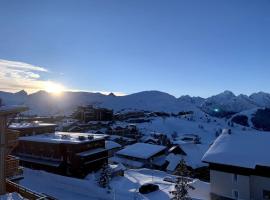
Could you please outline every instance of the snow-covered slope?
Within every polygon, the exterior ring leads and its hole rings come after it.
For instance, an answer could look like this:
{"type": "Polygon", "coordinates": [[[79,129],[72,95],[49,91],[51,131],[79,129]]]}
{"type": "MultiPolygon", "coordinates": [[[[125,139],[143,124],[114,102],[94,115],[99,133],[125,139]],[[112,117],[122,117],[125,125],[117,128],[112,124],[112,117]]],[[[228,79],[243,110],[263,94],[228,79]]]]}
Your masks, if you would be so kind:
{"type": "Polygon", "coordinates": [[[105,95],[100,93],[76,92],[66,92],[59,96],[55,96],[48,93],[44,91],[40,91],[29,95],[25,94],[14,93],[4,93],[0,96],[3,100],[3,104],[22,104],[26,105],[30,108],[30,112],[34,114],[47,115],[64,114],[68,114],[72,112],[77,106],[82,105],[93,104],[98,106],[105,107],[113,109],[117,111],[124,109],[134,109],[152,111],[174,112],[175,113],[182,111],[200,111],[197,107],[197,101],[192,102],[192,96],[186,100],[182,98],[178,99],[173,96],[163,92],[155,91],[146,91],[124,96],[105,95]]]}
{"type": "Polygon", "coordinates": [[[224,92],[214,96],[207,98],[205,102],[201,106],[203,110],[210,113],[216,109],[217,109],[228,112],[240,112],[244,110],[251,109],[256,107],[258,106],[255,101],[254,103],[248,96],[242,94],[237,96],[233,93],[230,91],[224,91],[224,92]]]}
{"type": "Polygon", "coordinates": [[[152,111],[174,112],[175,113],[182,111],[188,111],[201,112],[201,110],[211,114],[217,109],[226,112],[232,112],[234,113],[258,107],[270,107],[270,94],[261,92],[253,94],[249,96],[245,95],[234,95],[231,91],[226,91],[217,95],[204,99],[200,97],[191,97],[187,95],[177,98],[167,93],[156,91],[145,91],[124,96],[106,95],[100,93],[80,92],[65,92],[58,97],[44,91],[40,91],[29,95],[24,91],[21,91],[17,93],[0,92],[0,97],[3,101],[4,104],[13,104],[26,105],[30,107],[30,113],[42,115],[67,114],[71,113],[78,105],[83,105],[92,104],[103,107],[111,108],[117,111],[124,109],[132,109],[152,111]]]}

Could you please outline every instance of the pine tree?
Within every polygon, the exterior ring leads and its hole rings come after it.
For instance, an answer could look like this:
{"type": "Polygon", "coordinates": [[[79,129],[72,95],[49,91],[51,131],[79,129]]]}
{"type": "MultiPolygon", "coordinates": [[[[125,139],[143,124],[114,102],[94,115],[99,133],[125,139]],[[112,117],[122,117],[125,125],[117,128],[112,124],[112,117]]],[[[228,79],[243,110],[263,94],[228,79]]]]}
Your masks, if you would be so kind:
{"type": "Polygon", "coordinates": [[[191,200],[191,199],[188,195],[188,190],[190,189],[194,189],[194,187],[189,184],[189,179],[187,178],[190,174],[189,170],[188,169],[184,160],[185,159],[182,159],[176,171],[175,175],[177,175],[178,176],[176,180],[175,186],[175,190],[169,192],[173,195],[172,200],[191,200]]]}
{"type": "Polygon", "coordinates": [[[98,184],[101,186],[99,187],[106,188],[110,185],[109,184],[111,177],[111,171],[108,164],[106,163],[102,166],[100,176],[98,180],[98,184]]]}

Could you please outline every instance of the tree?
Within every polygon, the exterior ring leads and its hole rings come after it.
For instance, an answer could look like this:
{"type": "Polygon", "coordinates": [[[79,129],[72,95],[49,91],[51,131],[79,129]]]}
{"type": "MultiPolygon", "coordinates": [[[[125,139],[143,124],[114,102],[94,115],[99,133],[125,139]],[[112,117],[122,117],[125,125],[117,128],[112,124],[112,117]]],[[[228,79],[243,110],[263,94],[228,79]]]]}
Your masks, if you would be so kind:
{"type": "Polygon", "coordinates": [[[172,200],[191,200],[191,199],[188,194],[188,190],[191,189],[195,189],[194,187],[189,184],[189,180],[188,176],[190,175],[190,171],[188,169],[184,160],[185,159],[182,159],[176,171],[175,175],[177,175],[177,177],[175,185],[175,190],[169,192],[173,195],[172,200]]]}
{"type": "Polygon", "coordinates": [[[106,188],[110,185],[109,184],[111,177],[111,171],[108,164],[106,163],[102,166],[100,176],[98,180],[98,184],[101,186],[99,187],[106,188]]]}

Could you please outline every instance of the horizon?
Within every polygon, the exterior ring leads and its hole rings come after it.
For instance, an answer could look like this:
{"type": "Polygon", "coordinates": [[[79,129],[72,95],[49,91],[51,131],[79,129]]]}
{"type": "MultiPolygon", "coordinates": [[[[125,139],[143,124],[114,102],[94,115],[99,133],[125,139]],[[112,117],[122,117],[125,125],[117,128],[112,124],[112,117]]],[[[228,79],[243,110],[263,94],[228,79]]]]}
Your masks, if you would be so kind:
{"type": "Polygon", "coordinates": [[[236,95],[243,94],[249,95],[261,91],[270,92],[268,77],[270,73],[270,62],[269,58],[270,46],[270,2],[265,0],[258,2],[241,0],[237,1],[217,1],[208,0],[203,2],[193,1],[172,1],[168,3],[164,1],[125,1],[117,0],[112,2],[92,1],[55,1],[38,2],[30,0],[26,2],[17,1],[1,3],[0,12],[0,42],[0,90],[12,92],[23,90],[32,93],[41,90],[54,93],[58,93],[62,91],[80,91],[108,93],[112,92],[119,95],[126,95],[150,90],[163,91],[176,97],[184,95],[197,96],[206,98],[230,89],[236,95]]]}
{"type": "MultiPolygon", "coordinates": [[[[101,94],[105,96],[110,96],[108,95],[112,94],[118,97],[126,96],[140,93],[147,92],[158,92],[167,94],[172,96],[176,98],[187,96],[194,98],[201,98],[206,99],[211,97],[214,96],[225,93],[226,92],[230,92],[234,95],[236,96],[245,95],[249,97],[250,96],[253,94],[263,93],[270,94],[270,93],[262,91],[259,91],[248,94],[241,93],[237,94],[230,90],[225,90],[215,94],[209,95],[211,96],[204,97],[196,95],[195,96],[188,94],[183,94],[179,96],[176,96],[165,91],[154,90],[150,90],[140,91],[128,94],[120,93],[108,92],[96,91],[92,91],[74,90],[64,90],[60,92],[63,93],[88,93],[97,94],[101,94]]],[[[1,91],[0,89],[0,92],[6,92],[14,94],[21,92],[25,92],[28,95],[34,94],[40,92],[45,92],[54,96],[59,96],[60,98],[62,94],[55,94],[54,92],[50,92],[45,90],[40,90],[32,92],[28,92],[23,89],[22,90],[14,91],[1,91]]]]}

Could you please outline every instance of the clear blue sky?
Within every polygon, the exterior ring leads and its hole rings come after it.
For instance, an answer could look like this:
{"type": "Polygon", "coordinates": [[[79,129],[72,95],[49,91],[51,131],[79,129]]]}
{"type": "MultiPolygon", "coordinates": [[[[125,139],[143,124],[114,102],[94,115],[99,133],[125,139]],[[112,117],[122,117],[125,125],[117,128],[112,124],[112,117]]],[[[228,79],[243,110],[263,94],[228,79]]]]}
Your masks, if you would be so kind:
{"type": "Polygon", "coordinates": [[[49,70],[49,74],[41,72],[39,79],[55,81],[63,84],[68,88],[91,91],[116,91],[130,93],[146,90],[158,90],[165,91],[176,96],[187,94],[206,97],[228,89],[238,94],[243,93],[249,94],[258,91],[270,92],[270,0],[262,0],[151,0],[48,0],[44,1],[30,0],[0,0],[0,59],[12,61],[19,61],[42,67],[49,70]]]}

